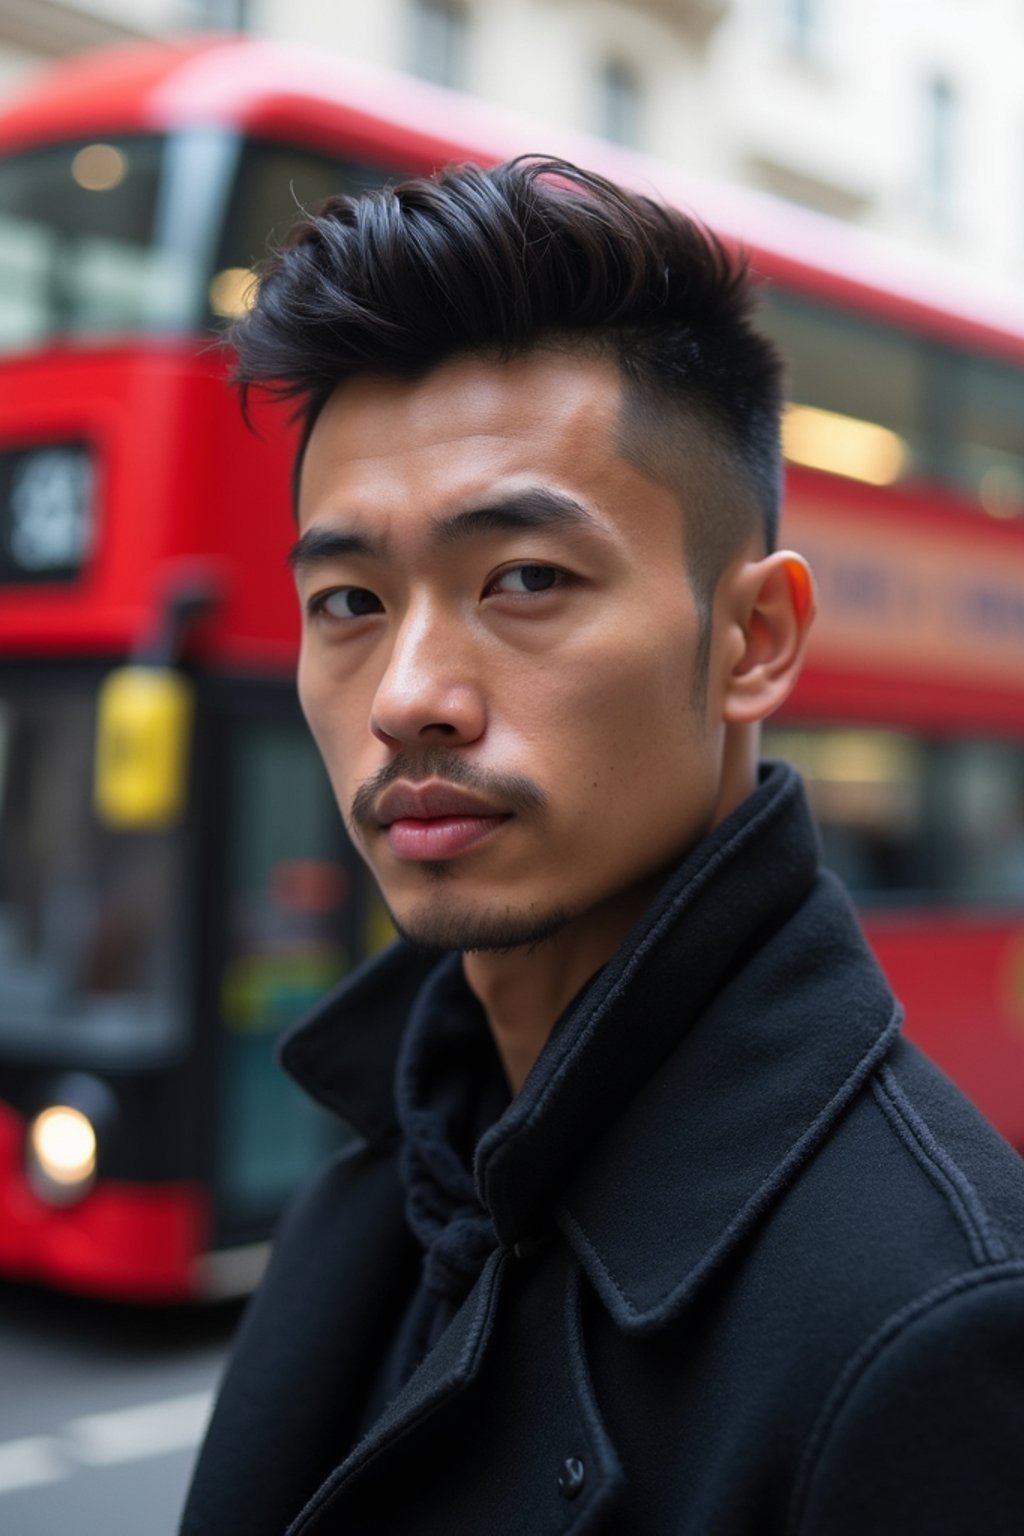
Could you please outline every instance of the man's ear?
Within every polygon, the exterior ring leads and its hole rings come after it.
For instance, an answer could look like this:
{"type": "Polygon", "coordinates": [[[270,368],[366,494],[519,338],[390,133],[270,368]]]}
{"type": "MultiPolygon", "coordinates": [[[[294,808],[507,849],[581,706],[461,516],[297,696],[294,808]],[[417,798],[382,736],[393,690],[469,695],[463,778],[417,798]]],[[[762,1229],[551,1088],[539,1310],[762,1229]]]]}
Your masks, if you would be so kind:
{"type": "Polygon", "coordinates": [[[816,611],[814,584],[810,568],[801,556],[790,551],[778,551],[760,560],[744,562],[727,585],[728,620],[734,640],[734,661],[725,684],[722,718],[730,723],[752,723],[765,719],[785,701],[798,677],[810,626],[816,611]]]}

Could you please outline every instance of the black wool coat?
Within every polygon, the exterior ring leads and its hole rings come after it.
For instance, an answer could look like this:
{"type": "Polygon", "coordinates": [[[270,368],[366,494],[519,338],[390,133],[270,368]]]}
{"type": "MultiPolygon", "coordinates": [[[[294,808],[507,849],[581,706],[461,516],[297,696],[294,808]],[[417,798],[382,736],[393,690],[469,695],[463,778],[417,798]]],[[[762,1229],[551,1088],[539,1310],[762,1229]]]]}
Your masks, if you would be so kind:
{"type": "Polygon", "coordinates": [[[398,945],[357,977],[289,1042],[286,1063],[314,1093],[358,1124],[364,1140],[332,1161],[289,1210],[265,1281],[246,1317],[198,1466],[182,1526],[185,1536],[534,1536],[599,1532],[635,1536],[1020,1536],[1024,1529],[1024,1163],[899,1031],[899,1011],[836,881],[818,869],[815,838],[796,775],[776,764],[751,799],[688,857],[621,951],[560,1021],[525,1087],[478,1145],[475,1173],[499,1241],[454,1321],[385,1413],[360,1440],[359,1417],[417,1275],[418,1255],[405,1224],[390,1084],[396,1047],[424,964],[398,945]]]}

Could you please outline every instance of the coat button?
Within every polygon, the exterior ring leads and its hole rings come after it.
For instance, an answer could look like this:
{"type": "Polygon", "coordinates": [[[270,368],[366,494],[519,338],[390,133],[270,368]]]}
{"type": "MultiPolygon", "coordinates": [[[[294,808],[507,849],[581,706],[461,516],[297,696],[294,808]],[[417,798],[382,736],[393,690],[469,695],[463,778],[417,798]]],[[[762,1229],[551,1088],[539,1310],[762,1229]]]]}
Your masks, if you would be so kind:
{"type": "Polygon", "coordinates": [[[583,1463],[579,1458],[569,1457],[564,1462],[558,1474],[558,1490],[567,1499],[574,1499],[582,1490],[585,1479],[585,1468],[583,1463]]]}

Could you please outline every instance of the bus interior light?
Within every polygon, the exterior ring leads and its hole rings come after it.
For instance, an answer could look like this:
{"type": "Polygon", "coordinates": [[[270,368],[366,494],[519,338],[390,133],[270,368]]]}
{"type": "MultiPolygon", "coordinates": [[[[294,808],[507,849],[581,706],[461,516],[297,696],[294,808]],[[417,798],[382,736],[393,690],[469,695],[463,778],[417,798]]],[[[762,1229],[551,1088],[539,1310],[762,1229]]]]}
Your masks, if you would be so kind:
{"type": "Polygon", "coordinates": [[[96,1169],[97,1136],[93,1124],[83,1112],[69,1105],[53,1105],[40,1112],[31,1123],[28,1134],[28,1172],[36,1192],[51,1203],[64,1204],[81,1198],[92,1185],[96,1169]]]}
{"type": "Polygon", "coordinates": [[[249,267],[229,267],[218,271],[210,281],[208,295],[211,309],[217,316],[227,319],[239,319],[254,305],[258,290],[258,277],[249,267]]]}
{"type": "Polygon", "coordinates": [[[127,160],[123,151],[108,143],[92,143],[79,150],[72,159],[71,174],[77,185],[85,190],[98,192],[112,190],[121,184],[127,172],[127,160]]]}
{"type": "Polygon", "coordinates": [[[819,408],[791,403],[785,410],[782,431],[783,453],[790,462],[882,486],[896,482],[906,470],[910,456],[908,444],[899,434],[879,424],[819,408]]]}

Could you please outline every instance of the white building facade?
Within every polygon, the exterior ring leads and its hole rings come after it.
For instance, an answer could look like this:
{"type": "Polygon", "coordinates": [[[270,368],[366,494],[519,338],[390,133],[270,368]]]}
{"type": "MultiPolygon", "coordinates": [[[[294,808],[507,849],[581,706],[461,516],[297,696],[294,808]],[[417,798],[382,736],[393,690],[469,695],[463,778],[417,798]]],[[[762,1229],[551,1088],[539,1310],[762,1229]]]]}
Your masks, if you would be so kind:
{"type": "Polygon", "coordinates": [[[201,27],[242,28],[434,79],[540,119],[595,132],[698,172],[756,188],[946,254],[976,272],[1024,281],[1024,6],[1016,0],[0,0],[0,93],[57,55],[120,38],[168,35],[201,27]]]}

